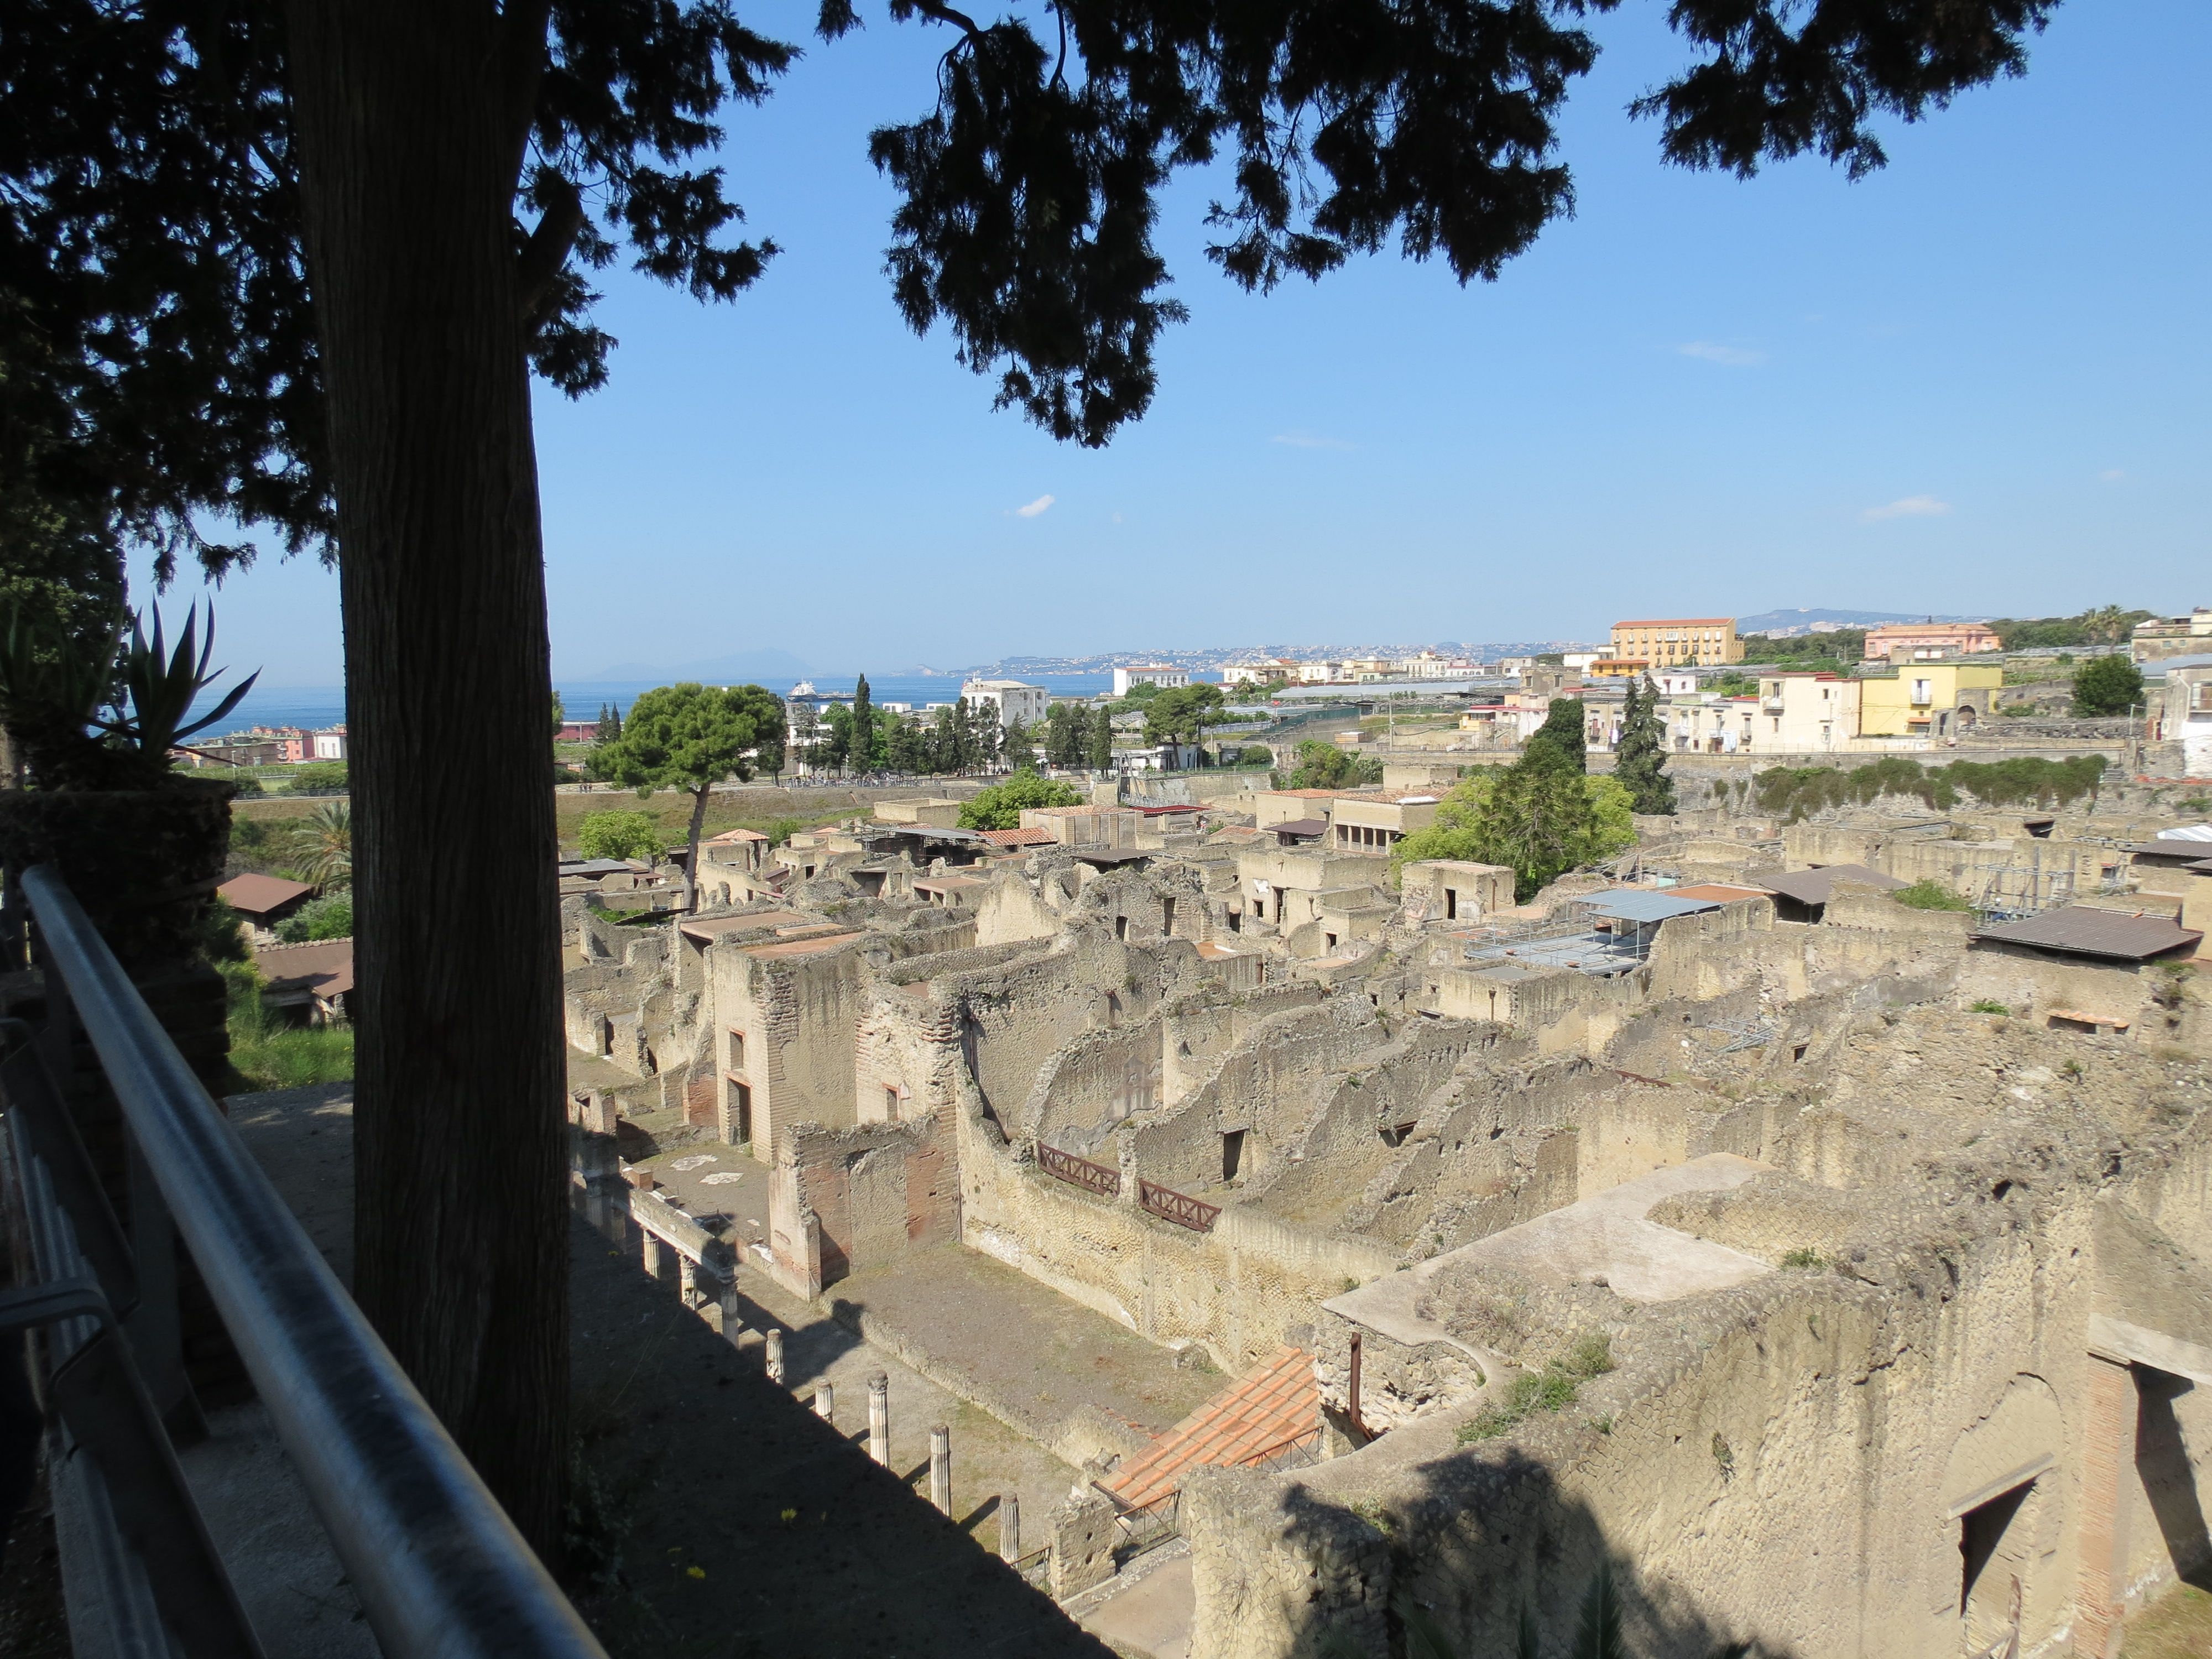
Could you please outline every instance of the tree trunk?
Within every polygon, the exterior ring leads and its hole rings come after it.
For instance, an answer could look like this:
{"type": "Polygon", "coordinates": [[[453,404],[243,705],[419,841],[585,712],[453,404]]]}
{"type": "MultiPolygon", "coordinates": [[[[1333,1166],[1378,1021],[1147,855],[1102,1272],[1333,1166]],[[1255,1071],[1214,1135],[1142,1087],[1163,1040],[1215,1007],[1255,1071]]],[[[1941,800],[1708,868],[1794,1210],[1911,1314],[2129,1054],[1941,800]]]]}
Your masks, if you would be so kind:
{"type": "Polygon", "coordinates": [[[325,380],[342,554],[359,923],[356,942],[356,1296],[526,1536],[556,1565],[567,1455],[567,1313],[562,1036],[553,811],[544,730],[550,691],[535,464],[511,232],[513,167],[494,8],[412,0],[289,0],[287,18],[310,269],[325,380]]]}
{"type": "Polygon", "coordinates": [[[690,822],[688,837],[688,854],[684,872],[684,911],[687,915],[696,912],[700,846],[704,817],[708,802],[709,784],[702,783],[694,789],[694,804],[690,822]]]}

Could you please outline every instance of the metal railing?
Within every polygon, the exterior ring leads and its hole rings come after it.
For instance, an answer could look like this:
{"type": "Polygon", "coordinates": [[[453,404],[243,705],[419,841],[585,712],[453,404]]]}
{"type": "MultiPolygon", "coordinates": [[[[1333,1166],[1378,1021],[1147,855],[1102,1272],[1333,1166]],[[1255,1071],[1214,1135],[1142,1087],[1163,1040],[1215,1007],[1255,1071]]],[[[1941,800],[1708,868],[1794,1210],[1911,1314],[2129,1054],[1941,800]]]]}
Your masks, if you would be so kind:
{"type": "Polygon", "coordinates": [[[1039,1168],[1060,1179],[1103,1196],[1115,1197],[1121,1192],[1121,1176],[1119,1170],[1051,1146],[1039,1140],[1035,1145],[1039,1168]]]}
{"type": "Polygon", "coordinates": [[[0,1326],[46,1326],[49,1390],[62,1419],[57,1500],[76,1481],[89,1537],[81,1583],[94,1586],[119,1654],[189,1659],[261,1652],[183,1482],[146,1381],[174,1360],[153,1342],[140,1366],[138,1330],[147,1314],[174,1349],[173,1273],[162,1258],[172,1217],[387,1656],[501,1655],[604,1659],[603,1650],[361,1313],[55,872],[34,866],[21,878],[40,937],[51,1024],[44,1043],[65,1054],[72,1008],[122,1109],[131,1171],[131,1244],[126,1244],[38,1048],[19,1049],[3,1073],[11,1193],[30,1233],[33,1282],[0,1301],[0,1326]],[[68,1380],[91,1360],[106,1378],[82,1391],[100,1407],[71,1408],[68,1380]]]}

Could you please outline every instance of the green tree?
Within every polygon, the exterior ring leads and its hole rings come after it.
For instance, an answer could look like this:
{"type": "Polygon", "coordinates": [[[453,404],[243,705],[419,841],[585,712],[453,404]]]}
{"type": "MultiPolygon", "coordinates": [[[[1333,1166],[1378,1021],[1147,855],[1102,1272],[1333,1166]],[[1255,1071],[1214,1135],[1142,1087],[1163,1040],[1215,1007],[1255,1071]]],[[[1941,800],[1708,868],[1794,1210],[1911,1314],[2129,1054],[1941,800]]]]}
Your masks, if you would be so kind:
{"type": "Polygon", "coordinates": [[[1073,787],[1062,781],[1047,779],[1030,769],[1018,770],[1002,782],[985,787],[961,807],[958,818],[959,827],[977,830],[1008,830],[1020,827],[1020,813],[1025,809],[1080,805],[1082,797],[1073,787]]]}
{"type": "Polygon", "coordinates": [[[1628,790],[1637,812],[1662,815],[1674,813],[1677,805],[1673,781],[1665,774],[1667,753],[1664,729],[1657,711],[1658,693],[1648,677],[1640,683],[1630,681],[1620,738],[1617,744],[1613,776],[1628,790]]]}
{"type": "Polygon", "coordinates": [[[848,743],[853,769],[862,774],[874,770],[878,763],[877,733],[871,690],[864,673],[859,676],[851,708],[848,743]]]}
{"type": "Polygon", "coordinates": [[[686,842],[684,909],[694,909],[699,845],[710,788],[724,778],[750,779],[758,745],[782,736],[785,718],[781,701],[762,687],[712,688],[696,683],[684,683],[646,692],[634,702],[621,739],[604,749],[604,762],[611,779],[636,790],[642,799],[659,787],[688,791],[693,799],[686,842]]]}
{"type": "Polygon", "coordinates": [[[1225,706],[1219,685],[1208,683],[1200,683],[1162,690],[1143,704],[1146,717],[1147,742],[1158,743],[1171,741],[1200,744],[1205,726],[1225,706]]]}
{"type": "Polygon", "coordinates": [[[2143,678],[2138,666],[2126,655],[2113,654],[2093,658],[2075,671],[2072,683],[2075,714],[2083,716],[2112,716],[2126,714],[2143,702],[2143,678]]]}
{"type": "Polygon", "coordinates": [[[328,891],[350,887],[352,874],[352,817],[349,803],[343,799],[324,802],[309,813],[296,837],[296,862],[301,878],[328,891]]]}
{"type": "Polygon", "coordinates": [[[1531,750],[1540,745],[1550,746],[1577,771],[1587,770],[1586,708],[1583,699],[1555,697],[1550,701],[1546,721],[1530,737],[1525,747],[1531,750]]]}
{"type": "Polygon", "coordinates": [[[350,775],[348,763],[327,761],[309,763],[301,766],[289,775],[289,793],[303,795],[343,793],[349,789],[350,775]]]}
{"type": "Polygon", "coordinates": [[[1003,734],[1001,748],[1003,758],[1017,770],[1034,766],[1036,744],[1030,728],[1019,719],[1008,721],[1003,734]]]}
{"type": "Polygon", "coordinates": [[[659,822],[648,813],[635,811],[611,810],[585,814],[579,828],[578,842],[583,858],[596,859],[659,860],[665,854],[665,839],[659,822]]]}
{"type": "Polygon", "coordinates": [[[343,891],[312,899],[277,927],[278,939],[288,944],[352,938],[354,929],[354,913],[351,895],[343,891]]]}
{"type": "Polygon", "coordinates": [[[1383,763],[1379,757],[1364,757],[1335,744],[1310,740],[1298,744],[1298,764],[1282,782],[1285,788],[1329,788],[1358,789],[1381,784],[1383,763]]]}
{"type": "Polygon", "coordinates": [[[1097,773],[1109,772],[1114,769],[1113,735],[1109,708],[1102,707],[1091,709],[1088,715],[1087,752],[1085,757],[1090,769],[1097,773]]]}
{"type": "Polygon", "coordinates": [[[1551,744],[1532,746],[1511,767],[1480,769],[1446,793],[1432,825],[1403,838],[1392,850],[1394,867],[1435,858],[1502,865],[1516,871],[1516,897],[1525,902],[1563,872],[1608,859],[1636,842],[1630,791],[1613,777],[1576,774],[1551,744]]]}
{"type": "MultiPolygon", "coordinates": [[[[65,407],[67,442],[118,520],[156,545],[163,574],[186,551],[218,573],[252,550],[205,540],[203,524],[268,525],[291,548],[345,549],[340,568],[368,909],[379,945],[361,962],[355,1294],[526,1534],[550,1554],[558,1539],[566,1452],[564,1138],[544,1106],[562,1091],[555,821],[539,726],[550,684],[529,371],[576,396],[605,382],[613,338],[592,323],[589,274],[629,246],[636,269],[703,299],[734,299],[776,249],[729,239],[739,210],[723,195],[721,110],[762,96],[795,50],[745,30],[720,0],[588,5],[321,0],[216,8],[17,0],[0,35],[1,362],[65,407]],[[440,717],[467,708],[472,741],[443,741],[440,717]],[[471,1034],[426,1051],[421,1031],[471,1034]]],[[[1069,63],[1017,15],[983,24],[933,0],[891,12],[952,33],[919,118],[877,130],[869,152],[896,191],[889,268],[901,313],[919,331],[944,321],[960,358],[1055,437],[1099,446],[1150,404],[1159,333],[1183,317],[1152,233],[1175,170],[1218,161],[1234,184],[1213,256],[1248,290],[1322,273],[1396,240],[1415,258],[1441,254],[1461,282],[1492,277],[1573,202],[1554,133],[1569,88],[1595,60],[1578,8],[1540,3],[1407,12],[1339,3],[1258,9],[1190,0],[1139,13],[1072,0],[1069,63]]],[[[1673,162],[1751,173],[1765,161],[1814,150],[1860,173],[1884,163],[1875,123],[1939,108],[1962,88],[2020,71],[2053,0],[1905,0],[1877,8],[1697,0],[1669,13],[1694,61],[1639,102],[1673,162]]],[[[852,0],[823,0],[818,28],[833,38],[861,21],[852,0]]]]}
{"type": "Polygon", "coordinates": [[[925,774],[931,769],[925,733],[915,720],[896,717],[886,740],[886,763],[892,772],[911,775],[925,774]]]}

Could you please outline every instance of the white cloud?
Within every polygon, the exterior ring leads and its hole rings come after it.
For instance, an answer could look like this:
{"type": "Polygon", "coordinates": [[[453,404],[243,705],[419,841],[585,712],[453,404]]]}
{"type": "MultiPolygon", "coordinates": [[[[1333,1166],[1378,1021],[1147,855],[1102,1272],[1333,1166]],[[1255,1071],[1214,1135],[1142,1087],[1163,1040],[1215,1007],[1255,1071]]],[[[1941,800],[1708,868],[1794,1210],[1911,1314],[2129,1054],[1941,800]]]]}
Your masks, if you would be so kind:
{"type": "Polygon", "coordinates": [[[2101,471],[2098,476],[2102,482],[2113,483],[2124,481],[2128,476],[2123,469],[2112,468],[2101,471]]]}
{"type": "Polygon", "coordinates": [[[1121,513],[1117,512],[1111,514],[1111,522],[1115,525],[1120,525],[1124,522],[1123,516],[1121,513]]]}
{"type": "Polygon", "coordinates": [[[1040,515],[1050,508],[1055,503],[1055,497],[1050,494],[1046,494],[1026,504],[1013,510],[1016,515],[1025,518],[1034,518],[1040,515]]]}
{"type": "Polygon", "coordinates": [[[1677,347],[1680,355],[1730,367],[1747,367],[1760,364],[1767,361],[1765,352],[1708,341],[1694,341],[1677,347]]]}
{"type": "Polygon", "coordinates": [[[1865,509],[1860,516],[1869,521],[1909,517],[1944,515],[1952,510],[1950,504],[1924,494],[1899,499],[1882,506],[1865,509]]]}
{"type": "Polygon", "coordinates": [[[1305,449],[1325,449],[1344,451],[1354,451],[1358,446],[1345,441],[1301,432],[1276,434],[1270,441],[1276,444],[1305,449]]]}

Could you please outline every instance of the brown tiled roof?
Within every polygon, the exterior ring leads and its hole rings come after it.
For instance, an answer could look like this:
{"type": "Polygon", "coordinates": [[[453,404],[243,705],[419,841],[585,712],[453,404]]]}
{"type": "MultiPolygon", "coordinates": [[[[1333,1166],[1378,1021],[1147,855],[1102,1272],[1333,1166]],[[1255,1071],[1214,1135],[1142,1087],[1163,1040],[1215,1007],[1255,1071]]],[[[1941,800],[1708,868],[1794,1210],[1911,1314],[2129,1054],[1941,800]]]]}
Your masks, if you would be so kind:
{"type": "Polygon", "coordinates": [[[793,958],[818,953],[863,937],[858,931],[835,933],[743,947],[742,953],[751,957],[767,959],[793,958]]]}
{"type": "Polygon", "coordinates": [[[1852,883],[1892,891],[1909,884],[1899,878],[1864,866],[1847,864],[1826,866],[1814,870],[1762,876],[1762,884],[1771,890],[1807,904],[1825,904],[1832,899],[1838,883],[1852,883]]]}
{"type": "Polygon", "coordinates": [[[304,986],[318,996],[326,998],[349,994],[355,986],[353,941],[349,939],[264,947],[255,954],[255,965],[272,989],[287,989],[304,986]]]}
{"type": "Polygon", "coordinates": [[[1679,886],[1662,890],[1671,896],[1693,899],[1703,899],[1723,902],[1768,896],[1768,890],[1758,887],[1717,884],[1701,884],[1679,886]]]}
{"type": "Polygon", "coordinates": [[[217,895],[234,909],[250,916],[263,916],[292,902],[312,895],[315,890],[309,884],[259,873],[245,873],[220,884],[217,895]]]}
{"type": "Polygon", "coordinates": [[[706,838],[708,842],[716,843],[755,841],[766,842],[769,837],[763,833],[743,828],[735,828],[706,838]]]}
{"type": "Polygon", "coordinates": [[[988,830],[979,832],[985,841],[1000,847],[1016,848],[1051,843],[1054,838],[1049,831],[1041,827],[1000,830],[988,830]]]}
{"type": "Polygon", "coordinates": [[[1279,835],[1316,836],[1324,834],[1330,826],[1325,819],[1306,818],[1288,821],[1269,826],[1271,832],[1279,835]]]}
{"type": "Polygon", "coordinates": [[[1194,1465],[1231,1466],[1255,1462],[1320,1429],[1319,1391],[1311,1354],[1287,1345],[1248,1375],[1231,1384],[1121,1466],[1101,1486],[1125,1508],[1138,1508],[1178,1489],[1185,1473],[1194,1465]]]}
{"type": "Polygon", "coordinates": [[[2107,910],[2087,906],[2068,906],[2016,921],[1983,928],[1976,938],[2074,954],[2142,961],[2202,942],[2203,932],[2183,927],[2169,917],[2107,910]]]}

